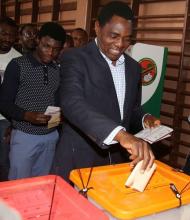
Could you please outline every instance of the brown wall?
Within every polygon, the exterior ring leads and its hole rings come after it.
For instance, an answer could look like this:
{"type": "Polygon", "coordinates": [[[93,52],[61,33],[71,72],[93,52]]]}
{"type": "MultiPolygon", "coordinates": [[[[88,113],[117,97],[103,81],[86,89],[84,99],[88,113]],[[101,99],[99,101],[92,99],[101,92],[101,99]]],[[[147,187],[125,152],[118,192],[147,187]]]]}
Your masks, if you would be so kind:
{"type": "MultiPolygon", "coordinates": [[[[91,0],[60,0],[60,4],[59,10],[56,10],[54,14],[58,18],[55,20],[58,20],[62,25],[63,23],[64,28],[69,31],[77,27],[80,27],[88,30],[89,28],[88,24],[87,23],[88,18],[86,17],[90,15],[91,5],[91,0]]],[[[37,7],[36,9],[32,8],[32,0],[21,0],[19,6],[20,10],[19,11],[19,18],[17,22],[20,24],[28,23],[32,22],[32,13],[36,13],[36,18],[34,22],[33,20],[33,23],[37,23],[39,26],[43,23],[48,21],[52,21],[54,0],[39,0],[37,6],[38,4],[39,10],[37,7]]],[[[6,15],[7,15],[14,18],[15,16],[15,1],[13,0],[7,0],[6,3],[6,15]]]]}

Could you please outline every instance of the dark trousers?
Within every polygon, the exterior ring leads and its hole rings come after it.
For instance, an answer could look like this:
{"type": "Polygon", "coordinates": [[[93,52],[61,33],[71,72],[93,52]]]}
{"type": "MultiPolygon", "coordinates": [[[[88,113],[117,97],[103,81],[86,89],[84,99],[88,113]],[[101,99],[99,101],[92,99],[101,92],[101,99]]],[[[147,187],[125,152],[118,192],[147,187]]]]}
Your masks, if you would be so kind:
{"type": "Polygon", "coordinates": [[[0,181],[4,181],[8,179],[9,163],[9,157],[10,145],[5,143],[4,136],[6,130],[10,125],[9,121],[5,119],[4,120],[0,120],[0,181]]]}

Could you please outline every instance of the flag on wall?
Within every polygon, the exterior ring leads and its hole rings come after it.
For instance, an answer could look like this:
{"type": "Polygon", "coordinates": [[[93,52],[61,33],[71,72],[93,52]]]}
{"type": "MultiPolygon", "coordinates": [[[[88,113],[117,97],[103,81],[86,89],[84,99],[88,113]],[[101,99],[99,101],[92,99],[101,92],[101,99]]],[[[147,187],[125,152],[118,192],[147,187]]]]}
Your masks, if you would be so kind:
{"type": "Polygon", "coordinates": [[[138,61],[141,66],[142,70],[142,101],[141,103],[145,112],[147,112],[157,117],[160,117],[161,99],[162,99],[163,89],[164,80],[166,69],[167,57],[168,49],[164,47],[159,46],[140,43],[136,43],[135,45],[130,47],[127,51],[127,53],[137,61],[138,61]]]}

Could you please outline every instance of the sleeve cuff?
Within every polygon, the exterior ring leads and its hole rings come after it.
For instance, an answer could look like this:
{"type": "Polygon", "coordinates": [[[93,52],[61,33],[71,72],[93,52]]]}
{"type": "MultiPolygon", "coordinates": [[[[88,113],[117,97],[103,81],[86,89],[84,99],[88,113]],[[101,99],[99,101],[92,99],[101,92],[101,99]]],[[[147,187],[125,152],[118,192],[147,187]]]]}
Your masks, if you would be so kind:
{"type": "Polygon", "coordinates": [[[109,145],[110,145],[118,143],[117,141],[113,140],[117,133],[121,130],[125,130],[125,128],[121,126],[117,126],[107,137],[103,142],[104,144],[109,145]]]}
{"type": "Polygon", "coordinates": [[[144,130],[146,128],[144,124],[144,118],[148,115],[152,115],[148,113],[144,115],[142,119],[142,124],[144,130]]]}

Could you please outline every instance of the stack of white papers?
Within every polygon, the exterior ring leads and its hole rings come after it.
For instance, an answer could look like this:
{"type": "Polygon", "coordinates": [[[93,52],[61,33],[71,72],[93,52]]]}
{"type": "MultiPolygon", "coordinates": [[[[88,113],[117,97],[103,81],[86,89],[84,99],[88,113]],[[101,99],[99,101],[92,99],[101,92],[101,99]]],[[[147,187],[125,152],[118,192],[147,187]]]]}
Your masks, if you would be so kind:
{"type": "Polygon", "coordinates": [[[55,127],[59,125],[61,120],[61,111],[60,107],[52,106],[48,106],[44,114],[46,115],[50,115],[51,117],[51,118],[48,122],[48,128],[50,128],[55,127]]]}
{"type": "Polygon", "coordinates": [[[147,128],[143,130],[136,134],[134,135],[137,137],[144,140],[149,143],[151,144],[166,138],[171,136],[171,134],[173,130],[173,129],[169,127],[164,125],[162,125],[152,128],[147,128]]]}

